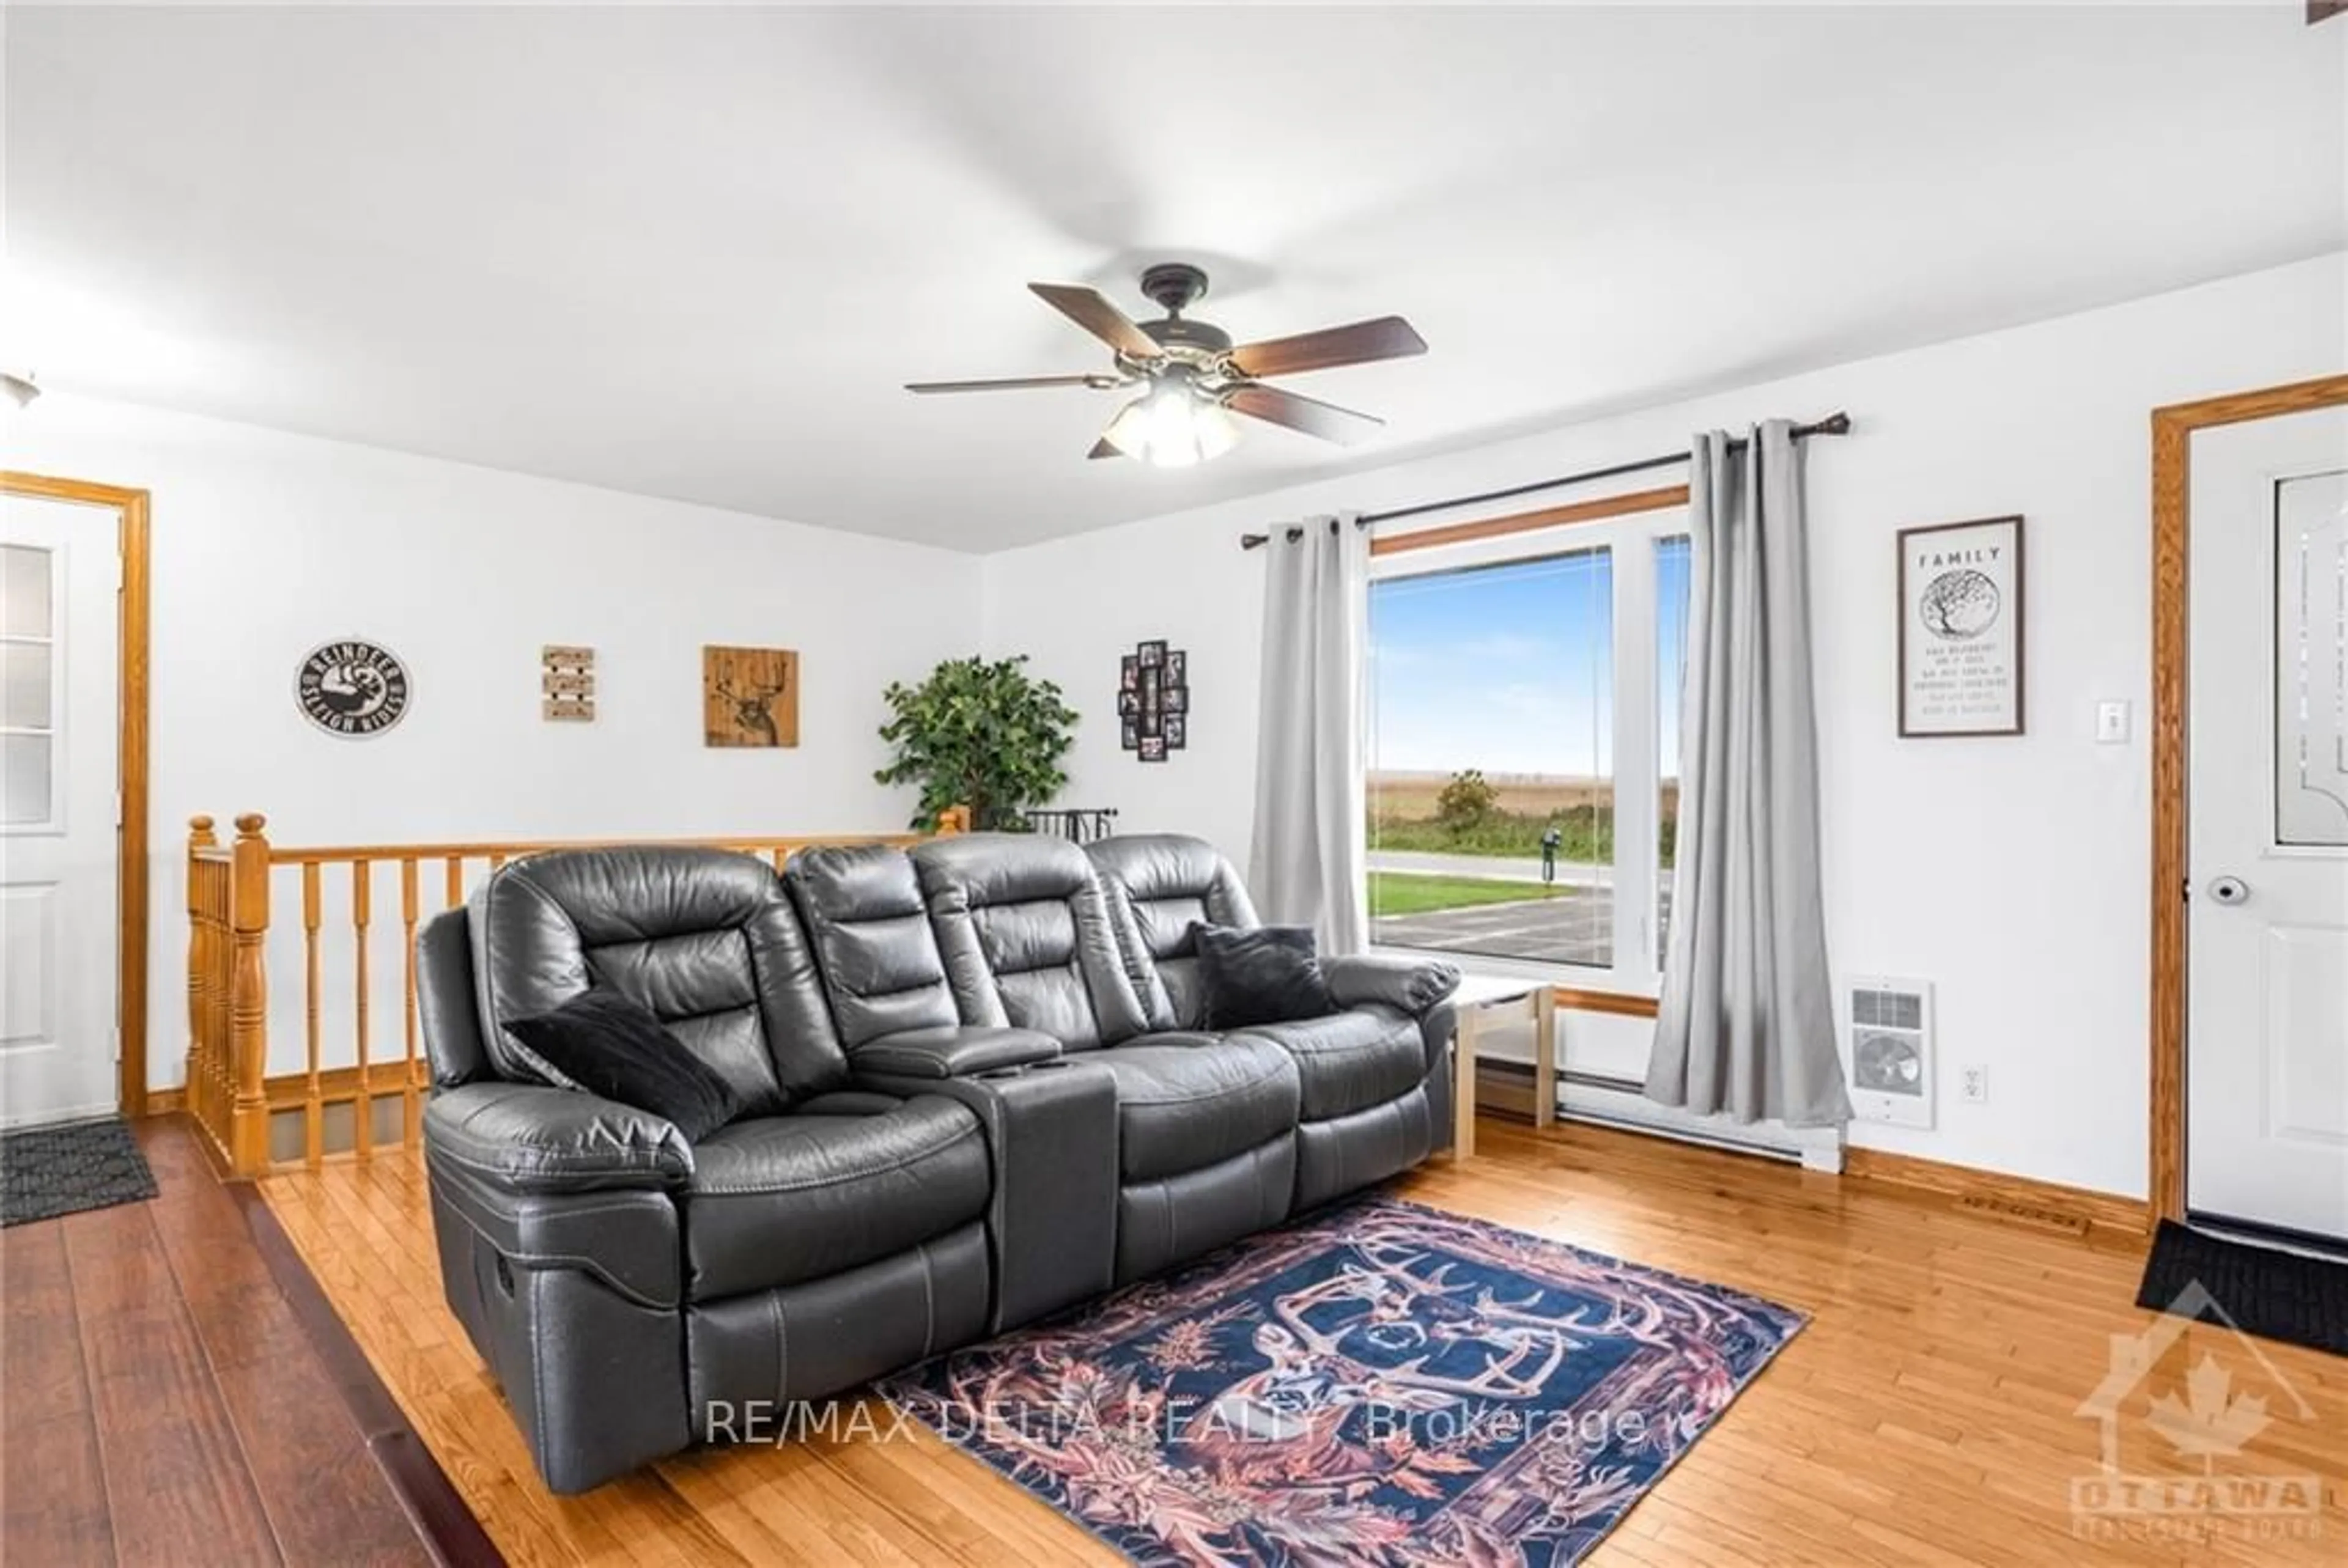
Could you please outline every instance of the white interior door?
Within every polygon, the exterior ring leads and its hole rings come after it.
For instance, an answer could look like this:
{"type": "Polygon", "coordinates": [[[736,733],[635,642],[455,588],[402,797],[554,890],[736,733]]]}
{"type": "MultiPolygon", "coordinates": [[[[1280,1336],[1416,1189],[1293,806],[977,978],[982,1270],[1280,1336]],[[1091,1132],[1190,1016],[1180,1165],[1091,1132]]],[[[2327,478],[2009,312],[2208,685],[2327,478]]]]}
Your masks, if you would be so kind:
{"type": "Polygon", "coordinates": [[[2348,1240],[2348,410],[2333,409],[2195,432],[2190,458],[2189,861],[2187,1189],[2194,1214],[2348,1240]]]}
{"type": "Polygon", "coordinates": [[[0,494],[0,1126],[59,1120],[111,1111],[117,1104],[118,619],[119,575],[116,516],[109,510],[66,502],[0,494]]]}

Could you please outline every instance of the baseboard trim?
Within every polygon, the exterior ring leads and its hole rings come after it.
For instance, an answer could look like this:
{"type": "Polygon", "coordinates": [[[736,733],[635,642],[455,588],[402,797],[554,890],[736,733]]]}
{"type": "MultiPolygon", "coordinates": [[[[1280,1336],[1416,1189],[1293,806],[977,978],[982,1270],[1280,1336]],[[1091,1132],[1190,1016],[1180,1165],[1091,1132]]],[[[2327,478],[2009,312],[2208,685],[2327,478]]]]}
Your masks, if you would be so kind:
{"type": "MultiPolygon", "coordinates": [[[[1558,1116],[1611,1129],[1653,1136],[1729,1153],[1799,1163],[1805,1168],[1832,1174],[1841,1170],[1843,1142],[1834,1129],[1792,1129],[1775,1122],[1744,1125],[1696,1115],[1647,1100],[1638,1083],[1586,1072],[1560,1070],[1558,1116]]],[[[1532,1065],[1507,1059],[1487,1059],[1478,1061],[1478,1108],[1530,1119],[1534,1095],[1532,1065]]]]}
{"type": "Polygon", "coordinates": [[[1844,1174],[1856,1179],[1933,1194],[1984,1209],[2003,1208],[2040,1216],[2076,1216],[2083,1224],[2140,1238],[2149,1233],[2149,1205],[2143,1200],[1881,1150],[1852,1146],[1844,1151],[1844,1174]]]}
{"type": "MultiPolygon", "coordinates": [[[[2092,1227],[2138,1238],[2151,1232],[2149,1204],[2140,1200],[1974,1167],[1843,1143],[1838,1151],[1843,1176],[1930,1194],[1963,1204],[1975,1215],[2080,1234],[2092,1227]]],[[[1479,1110],[1530,1122],[1533,1076],[1529,1064],[1488,1059],[1478,1062],[1479,1110]]],[[[1598,1103],[1576,1107],[1576,1085],[1567,1081],[1563,1114],[1649,1135],[1673,1136],[1736,1152],[1791,1161],[1811,1153],[1803,1148],[1735,1144],[1663,1124],[1643,1123],[1609,1113],[1598,1103]]],[[[1612,1085],[1594,1079],[1581,1085],[1581,1098],[1595,1102],[1612,1085]]],[[[1821,1152],[1803,1163],[1818,1169],[1829,1169],[1821,1152]]]]}

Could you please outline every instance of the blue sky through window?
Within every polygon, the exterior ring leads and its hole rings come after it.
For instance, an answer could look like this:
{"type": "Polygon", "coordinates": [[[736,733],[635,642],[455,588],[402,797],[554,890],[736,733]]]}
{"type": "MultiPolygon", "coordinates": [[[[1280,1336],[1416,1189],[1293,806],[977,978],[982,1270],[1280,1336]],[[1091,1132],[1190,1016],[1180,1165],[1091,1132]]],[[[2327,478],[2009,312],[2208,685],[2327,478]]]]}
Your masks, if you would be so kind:
{"type": "Polygon", "coordinates": [[[1680,770],[1681,691],[1683,686],[1692,559],[1690,539],[1684,536],[1664,538],[1657,543],[1658,727],[1659,778],[1677,779],[1680,770]]]}
{"type": "Polygon", "coordinates": [[[1555,778],[1608,778],[1612,771],[1612,553],[1597,550],[1376,582],[1370,595],[1371,766],[1377,772],[1444,773],[1476,767],[1489,774],[1534,774],[1555,778]]]}

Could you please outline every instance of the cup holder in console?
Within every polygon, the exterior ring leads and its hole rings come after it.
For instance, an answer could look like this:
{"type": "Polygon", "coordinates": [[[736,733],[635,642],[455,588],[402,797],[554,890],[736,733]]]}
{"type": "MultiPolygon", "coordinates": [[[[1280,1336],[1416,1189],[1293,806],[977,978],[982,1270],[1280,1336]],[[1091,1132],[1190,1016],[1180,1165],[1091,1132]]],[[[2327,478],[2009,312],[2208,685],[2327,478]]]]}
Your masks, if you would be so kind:
{"type": "Polygon", "coordinates": [[[1008,1065],[979,1072],[973,1076],[982,1081],[998,1081],[1014,1078],[1035,1071],[1042,1071],[1066,1067],[1071,1064],[1066,1059],[1055,1057],[1032,1062],[1008,1065]]]}

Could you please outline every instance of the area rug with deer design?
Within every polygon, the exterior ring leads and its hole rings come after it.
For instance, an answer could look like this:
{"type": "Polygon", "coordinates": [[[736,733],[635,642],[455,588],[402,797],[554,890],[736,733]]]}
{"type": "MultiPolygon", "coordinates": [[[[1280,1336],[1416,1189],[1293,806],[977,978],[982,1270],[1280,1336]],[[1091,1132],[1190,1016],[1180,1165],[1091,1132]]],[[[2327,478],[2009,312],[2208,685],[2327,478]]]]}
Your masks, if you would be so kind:
{"type": "Polygon", "coordinates": [[[1079,1314],[936,1359],[877,1385],[887,1399],[1138,1562],[1148,1564],[1556,1564],[1578,1562],[1697,1439],[1805,1322],[1801,1313],[1759,1298],[1395,1199],[1373,1198],[1243,1242],[1178,1274],[1127,1288],[1079,1314]]]}

